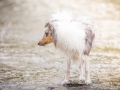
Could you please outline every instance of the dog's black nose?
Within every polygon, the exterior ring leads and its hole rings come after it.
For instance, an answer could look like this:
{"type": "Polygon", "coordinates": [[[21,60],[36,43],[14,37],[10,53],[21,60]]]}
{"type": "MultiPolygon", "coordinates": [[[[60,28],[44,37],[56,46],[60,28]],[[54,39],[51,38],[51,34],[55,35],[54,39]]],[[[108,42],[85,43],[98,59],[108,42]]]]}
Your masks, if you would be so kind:
{"type": "Polygon", "coordinates": [[[38,45],[40,45],[39,42],[38,45]]]}

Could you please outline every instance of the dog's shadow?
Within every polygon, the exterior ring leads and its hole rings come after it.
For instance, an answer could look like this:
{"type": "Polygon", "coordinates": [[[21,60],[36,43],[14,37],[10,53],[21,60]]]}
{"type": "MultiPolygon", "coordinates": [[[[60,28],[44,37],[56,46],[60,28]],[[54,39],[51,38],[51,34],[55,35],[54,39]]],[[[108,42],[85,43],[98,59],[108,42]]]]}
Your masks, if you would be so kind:
{"type": "Polygon", "coordinates": [[[89,85],[87,85],[83,83],[79,84],[80,83],[70,83],[63,85],[66,87],[76,87],[87,86],[91,86],[91,84],[89,85]]]}
{"type": "Polygon", "coordinates": [[[63,85],[65,86],[55,87],[50,87],[46,90],[93,90],[91,88],[91,84],[89,85],[83,84],[85,83],[79,83],[81,84],[77,83],[69,83],[67,84],[63,85]]]}
{"type": "Polygon", "coordinates": [[[65,90],[93,90],[91,88],[92,84],[88,85],[81,83],[82,84],[76,83],[70,83],[63,86],[67,89],[62,89],[65,90]]]}
{"type": "Polygon", "coordinates": [[[72,83],[69,83],[64,85],[66,87],[75,87],[86,86],[85,84],[72,83]]]}

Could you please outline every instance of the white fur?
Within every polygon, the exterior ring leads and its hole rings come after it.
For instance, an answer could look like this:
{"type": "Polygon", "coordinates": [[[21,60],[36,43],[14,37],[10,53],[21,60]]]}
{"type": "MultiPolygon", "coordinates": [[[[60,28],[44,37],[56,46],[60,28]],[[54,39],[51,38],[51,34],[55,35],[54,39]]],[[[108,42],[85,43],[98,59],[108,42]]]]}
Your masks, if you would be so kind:
{"type": "Polygon", "coordinates": [[[56,20],[65,22],[66,21],[67,22],[72,20],[73,18],[71,13],[67,11],[61,11],[63,12],[58,11],[54,14],[52,14],[51,19],[52,20],[56,20]]]}
{"type": "MultiPolygon", "coordinates": [[[[84,55],[84,50],[86,49],[85,40],[86,34],[84,29],[86,29],[87,25],[83,25],[83,23],[85,23],[92,28],[93,28],[93,23],[90,19],[86,18],[79,18],[77,19],[73,18],[73,16],[69,13],[64,11],[62,12],[57,12],[57,13],[52,15],[51,20],[51,21],[53,20],[57,20],[59,21],[51,22],[54,27],[55,31],[55,33],[57,36],[57,40],[56,47],[60,49],[65,53],[67,54],[70,59],[67,62],[67,72],[64,80],[62,84],[63,84],[63,85],[68,83],[69,82],[70,72],[70,68],[71,60],[76,61],[77,61],[78,64],[79,62],[80,71],[80,75],[79,80],[85,80],[86,85],[91,83],[90,76],[89,60],[87,55],[84,55]],[[86,75],[84,79],[83,70],[83,68],[84,70],[83,65],[85,62],[85,71],[86,75]]],[[[94,31],[93,32],[94,34],[94,31]]]]}
{"type": "MultiPolygon", "coordinates": [[[[73,58],[74,54],[77,54],[82,55],[83,51],[84,51],[85,45],[81,43],[85,43],[85,33],[79,26],[78,28],[78,23],[76,22],[58,22],[58,26],[56,30],[57,35],[58,39],[57,37],[57,42],[56,47],[59,48],[73,58]]],[[[76,58],[78,58],[77,56],[76,58]]]]}

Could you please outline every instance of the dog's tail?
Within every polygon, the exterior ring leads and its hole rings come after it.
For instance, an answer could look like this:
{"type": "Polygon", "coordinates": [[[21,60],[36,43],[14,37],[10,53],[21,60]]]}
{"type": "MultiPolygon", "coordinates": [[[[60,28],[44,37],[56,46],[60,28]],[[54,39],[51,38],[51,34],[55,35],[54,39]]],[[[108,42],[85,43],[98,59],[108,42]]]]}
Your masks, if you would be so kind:
{"type": "Polygon", "coordinates": [[[52,20],[56,20],[65,22],[69,22],[73,19],[71,13],[67,11],[63,10],[65,11],[59,12],[61,11],[58,11],[54,14],[52,14],[51,19],[52,20]]]}

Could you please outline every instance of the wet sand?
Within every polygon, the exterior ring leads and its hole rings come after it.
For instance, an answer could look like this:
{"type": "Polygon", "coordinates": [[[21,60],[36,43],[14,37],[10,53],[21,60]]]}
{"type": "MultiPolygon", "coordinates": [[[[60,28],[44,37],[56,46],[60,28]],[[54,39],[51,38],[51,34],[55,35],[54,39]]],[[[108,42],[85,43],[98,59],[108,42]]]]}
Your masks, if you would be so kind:
{"type": "Polygon", "coordinates": [[[65,1],[59,1],[53,0],[49,1],[45,0],[44,1],[38,0],[0,0],[0,90],[104,90],[120,90],[120,41],[119,36],[120,38],[120,32],[119,28],[120,24],[120,1],[102,0],[88,0],[90,1],[85,0],[77,1],[78,0],[72,1],[67,0],[65,1]],[[44,33],[44,25],[47,21],[52,13],[58,8],[61,10],[69,10],[77,16],[81,15],[84,16],[89,16],[93,18],[98,27],[97,34],[97,38],[95,43],[95,47],[93,49],[90,54],[91,68],[91,74],[92,84],[87,86],[88,85],[80,84],[78,80],[79,74],[78,66],[72,65],[71,72],[71,84],[65,86],[61,86],[61,83],[64,78],[66,65],[66,57],[60,52],[56,50],[53,44],[50,44],[44,47],[41,47],[37,45],[38,42],[42,37],[44,33]]]}

